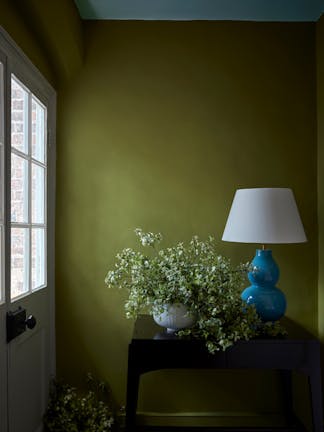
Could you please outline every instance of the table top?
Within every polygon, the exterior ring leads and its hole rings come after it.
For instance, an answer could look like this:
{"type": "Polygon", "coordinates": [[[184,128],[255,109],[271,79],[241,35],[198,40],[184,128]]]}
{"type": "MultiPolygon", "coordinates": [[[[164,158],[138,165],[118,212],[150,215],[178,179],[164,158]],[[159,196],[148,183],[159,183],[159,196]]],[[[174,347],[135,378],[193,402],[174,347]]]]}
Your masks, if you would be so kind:
{"type": "MultiPolygon", "coordinates": [[[[137,319],[135,323],[132,339],[132,343],[165,341],[181,343],[190,341],[194,341],[192,337],[180,337],[173,333],[168,333],[165,328],[163,328],[156,324],[151,315],[140,315],[137,319]]],[[[264,338],[266,337],[252,339],[247,342],[263,342],[267,341],[283,343],[284,342],[294,342],[298,341],[313,342],[318,342],[317,338],[297,323],[287,317],[283,317],[280,321],[283,327],[287,332],[287,336],[273,337],[264,338]]]]}
{"type": "Polygon", "coordinates": [[[134,431],[139,378],[142,374],[156,370],[169,369],[258,369],[279,370],[285,386],[285,397],[288,402],[289,419],[290,418],[291,400],[290,384],[291,371],[299,371],[308,375],[313,397],[312,404],[314,423],[314,431],[323,431],[322,419],[321,384],[319,360],[320,356],[320,344],[317,338],[297,323],[286,317],[281,320],[281,324],[287,330],[287,335],[279,338],[257,338],[246,341],[239,341],[224,351],[219,351],[214,354],[209,353],[203,340],[191,337],[180,337],[173,333],[169,333],[163,328],[157,325],[150,315],[140,315],[135,322],[133,337],[129,346],[128,366],[127,415],[127,430],[134,431]]]}

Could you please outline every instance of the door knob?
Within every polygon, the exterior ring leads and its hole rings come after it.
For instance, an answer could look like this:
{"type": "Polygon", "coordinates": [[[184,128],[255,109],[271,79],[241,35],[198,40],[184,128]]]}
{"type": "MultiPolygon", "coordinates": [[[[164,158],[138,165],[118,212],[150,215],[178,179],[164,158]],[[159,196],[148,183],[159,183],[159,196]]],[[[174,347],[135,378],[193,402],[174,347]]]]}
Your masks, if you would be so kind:
{"type": "Polygon", "coordinates": [[[31,315],[26,318],[26,310],[19,306],[17,310],[13,311],[7,312],[6,324],[7,330],[7,342],[9,343],[10,341],[26,331],[26,328],[33,329],[36,325],[36,321],[35,316],[31,315]]]}
{"type": "Polygon", "coordinates": [[[35,317],[33,315],[29,315],[27,319],[25,320],[25,324],[29,329],[33,329],[36,325],[37,322],[35,317]]]}

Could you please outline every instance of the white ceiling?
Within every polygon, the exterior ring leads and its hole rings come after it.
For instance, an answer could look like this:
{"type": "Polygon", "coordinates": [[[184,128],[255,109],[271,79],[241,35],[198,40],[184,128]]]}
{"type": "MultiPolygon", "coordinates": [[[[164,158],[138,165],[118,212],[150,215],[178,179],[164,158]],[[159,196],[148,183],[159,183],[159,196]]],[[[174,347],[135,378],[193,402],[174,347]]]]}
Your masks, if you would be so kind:
{"type": "Polygon", "coordinates": [[[324,10],[324,0],[74,0],[77,6],[81,17],[84,19],[121,20],[229,20],[252,21],[317,21],[324,10]]]}

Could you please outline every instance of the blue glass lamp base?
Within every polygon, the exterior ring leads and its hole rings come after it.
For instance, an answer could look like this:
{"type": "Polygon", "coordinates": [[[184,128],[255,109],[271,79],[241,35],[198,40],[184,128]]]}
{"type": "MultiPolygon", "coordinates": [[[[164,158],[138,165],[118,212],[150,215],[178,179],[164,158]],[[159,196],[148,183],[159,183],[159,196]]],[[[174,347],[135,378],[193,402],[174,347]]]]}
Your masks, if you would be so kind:
{"type": "Polygon", "coordinates": [[[271,321],[273,322],[278,320],[285,314],[286,308],[286,301],[285,296],[281,290],[276,287],[270,289],[252,285],[244,290],[241,296],[244,301],[248,304],[254,304],[256,308],[257,312],[260,317],[264,322],[271,321]]]}
{"type": "Polygon", "coordinates": [[[254,304],[258,314],[263,321],[276,321],[284,315],[286,310],[286,299],[284,293],[275,286],[279,278],[279,269],[272,257],[272,250],[257,250],[256,255],[252,262],[252,269],[248,274],[251,285],[244,290],[241,296],[244,301],[248,304],[254,304]]]}

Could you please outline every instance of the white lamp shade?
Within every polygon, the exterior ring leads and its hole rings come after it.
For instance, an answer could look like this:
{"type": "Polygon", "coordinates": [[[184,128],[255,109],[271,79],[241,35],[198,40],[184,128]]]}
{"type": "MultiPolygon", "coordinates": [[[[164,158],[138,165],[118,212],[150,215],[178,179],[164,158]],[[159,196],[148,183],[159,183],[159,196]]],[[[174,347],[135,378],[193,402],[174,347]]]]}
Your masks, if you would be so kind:
{"type": "Polygon", "coordinates": [[[307,241],[307,240],[292,190],[287,188],[255,188],[253,189],[240,189],[236,191],[223,235],[222,240],[233,242],[268,244],[283,243],[299,243],[307,241]]]}

